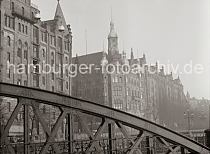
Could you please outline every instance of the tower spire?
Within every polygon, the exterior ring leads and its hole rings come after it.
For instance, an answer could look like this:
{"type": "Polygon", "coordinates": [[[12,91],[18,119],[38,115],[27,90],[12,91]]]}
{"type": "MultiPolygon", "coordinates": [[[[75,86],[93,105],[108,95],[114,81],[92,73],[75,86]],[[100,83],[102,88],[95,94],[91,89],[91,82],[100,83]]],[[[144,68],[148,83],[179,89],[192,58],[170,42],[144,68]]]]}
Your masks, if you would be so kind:
{"type": "Polygon", "coordinates": [[[113,17],[112,10],[112,6],[111,8],[111,22],[113,21],[113,17]]]}
{"type": "Polygon", "coordinates": [[[111,9],[111,17],[110,26],[110,30],[109,37],[117,37],[117,34],[115,30],[113,19],[112,8],[111,9]]]}

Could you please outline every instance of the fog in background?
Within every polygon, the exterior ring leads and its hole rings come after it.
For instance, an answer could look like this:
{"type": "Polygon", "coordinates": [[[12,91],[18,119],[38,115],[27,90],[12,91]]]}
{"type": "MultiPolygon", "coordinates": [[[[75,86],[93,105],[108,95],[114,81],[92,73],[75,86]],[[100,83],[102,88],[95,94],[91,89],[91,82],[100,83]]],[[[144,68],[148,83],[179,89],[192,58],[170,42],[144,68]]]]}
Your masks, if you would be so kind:
{"type": "MultiPolygon", "coordinates": [[[[146,55],[148,64],[157,62],[157,60],[164,64],[171,63],[175,65],[179,64],[181,68],[192,61],[193,64],[202,64],[205,69],[202,74],[183,74],[182,69],[174,77],[180,76],[185,88],[185,92],[189,91],[191,95],[200,98],[210,98],[210,67],[209,63],[210,59],[210,0],[60,0],[60,3],[67,21],[71,26],[73,34],[73,55],[83,55],[86,53],[85,48],[85,30],[87,30],[88,49],[88,53],[103,51],[103,41],[106,51],[107,49],[107,38],[109,31],[109,26],[111,15],[111,7],[112,9],[113,19],[119,38],[119,47],[120,51],[125,50],[129,58],[130,56],[130,48],[134,48],[134,55],[140,57],[144,52],[146,55]]],[[[38,5],[41,12],[42,20],[48,20],[54,17],[57,1],[55,0],[32,0],[34,4],[38,5]]]]}

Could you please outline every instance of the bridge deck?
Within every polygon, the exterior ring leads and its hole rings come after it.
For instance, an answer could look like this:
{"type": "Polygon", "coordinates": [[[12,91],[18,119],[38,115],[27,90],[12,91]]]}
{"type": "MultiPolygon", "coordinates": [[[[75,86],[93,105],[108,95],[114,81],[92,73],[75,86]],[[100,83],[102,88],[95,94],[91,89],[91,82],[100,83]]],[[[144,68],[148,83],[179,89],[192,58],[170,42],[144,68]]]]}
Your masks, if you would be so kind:
{"type": "Polygon", "coordinates": [[[68,108],[72,108],[79,111],[89,114],[101,117],[105,117],[112,120],[120,122],[124,125],[140,130],[144,130],[148,132],[152,133],[165,139],[173,143],[178,144],[191,150],[197,153],[209,153],[210,149],[204,146],[189,138],[171,130],[152,122],[147,120],[112,108],[95,103],[72,97],[43,90],[26,87],[8,84],[4,83],[0,83],[0,95],[5,96],[17,98],[25,98],[43,102],[44,103],[51,105],[68,108]]]}

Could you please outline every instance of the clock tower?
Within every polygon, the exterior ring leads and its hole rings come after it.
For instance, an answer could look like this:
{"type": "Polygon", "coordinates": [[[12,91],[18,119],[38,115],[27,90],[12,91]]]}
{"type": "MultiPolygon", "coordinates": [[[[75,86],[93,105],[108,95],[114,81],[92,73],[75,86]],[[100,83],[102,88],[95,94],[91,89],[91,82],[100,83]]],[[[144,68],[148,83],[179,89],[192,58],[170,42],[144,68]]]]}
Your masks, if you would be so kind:
{"type": "Polygon", "coordinates": [[[115,29],[113,21],[111,19],[110,26],[110,32],[108,36],[108,53],[109,61],[112,62],[117,60],[119,56],[118,41],[118,37],[116,32],[115,29]]]}

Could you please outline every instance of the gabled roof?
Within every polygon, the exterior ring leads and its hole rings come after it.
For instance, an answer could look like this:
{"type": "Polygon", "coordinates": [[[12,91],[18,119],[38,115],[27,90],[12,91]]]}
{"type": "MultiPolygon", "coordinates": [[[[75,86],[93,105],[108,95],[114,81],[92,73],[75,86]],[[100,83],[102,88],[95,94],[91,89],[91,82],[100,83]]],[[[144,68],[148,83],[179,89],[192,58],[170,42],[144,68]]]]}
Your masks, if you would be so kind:
{"type": "Polygon", "coordinates": [[[58,25],[60,26],[63,25],[65,29],[65,31],[69,31],[68,30],[66,22],[62,9],[59,0],[58,2],[55,14],[54,20],[57,20],[58,21],[58,25]]]}
{"type": "Polygon", "coordinates": [[[85,55],[74,57],[72,59],[72,63],[75,64],[77,63],[82,64],[88,64],[86,65],[92,64],[97,65],[101,65],[101,61],[103,57],[104,53],[103,50],[102,52],[98,52],[85,55]]]}

